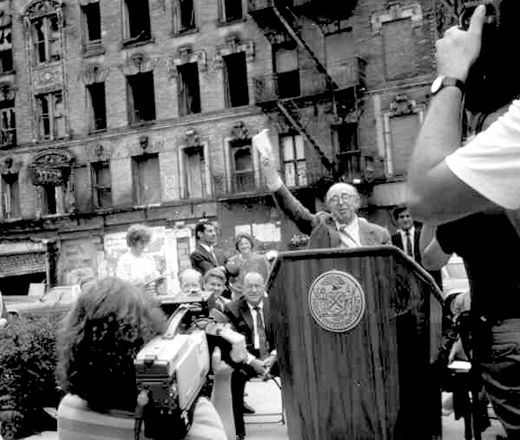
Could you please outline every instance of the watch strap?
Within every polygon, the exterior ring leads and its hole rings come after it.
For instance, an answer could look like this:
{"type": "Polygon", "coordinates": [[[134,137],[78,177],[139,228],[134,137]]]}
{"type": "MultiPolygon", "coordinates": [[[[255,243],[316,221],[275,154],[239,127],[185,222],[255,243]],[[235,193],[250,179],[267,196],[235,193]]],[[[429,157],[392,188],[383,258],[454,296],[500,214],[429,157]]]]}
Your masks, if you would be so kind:
{"type": "Polygon", "coordinates": [[[457,78],[451,77],[444,77],[442,82],[441,89],[445,87],[456,87],[460,89],[462,93],[464,93],[466,87],[465,82],[457,78]]]}

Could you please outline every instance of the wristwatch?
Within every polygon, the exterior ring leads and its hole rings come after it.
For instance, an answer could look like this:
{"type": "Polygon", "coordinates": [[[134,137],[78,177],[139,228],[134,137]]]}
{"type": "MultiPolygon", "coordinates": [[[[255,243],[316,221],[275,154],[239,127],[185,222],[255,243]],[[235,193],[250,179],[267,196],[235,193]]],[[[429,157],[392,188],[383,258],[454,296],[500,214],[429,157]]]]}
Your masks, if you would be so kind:
{"type": "Polygon", "coordinates": [[[432,95],[436,94],[442,89],[446,87],[456,87],[460,89],[463,94],[465,91],[465,85],[464,81],[456,78],[439,75],[433,82],[431,86],[431,91],[432,95]]]}

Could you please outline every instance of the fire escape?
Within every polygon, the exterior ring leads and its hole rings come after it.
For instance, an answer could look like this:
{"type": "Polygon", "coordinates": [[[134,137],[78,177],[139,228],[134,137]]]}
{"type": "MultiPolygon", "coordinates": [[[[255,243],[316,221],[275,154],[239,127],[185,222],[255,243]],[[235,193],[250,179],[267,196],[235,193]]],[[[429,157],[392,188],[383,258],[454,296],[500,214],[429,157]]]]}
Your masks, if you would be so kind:
{"type": "MultiPolygon", "coordinates": [[[[345,121],[353,123],[357,126],[357,120],[359,116],[361,98],[364,91],[365,61],[358,57],[345,61],[340,71],[330,72],[316,54],[303,35],[301,15],[314,17],[317,0],[249,0],[248,5],[249,13],[260,27],[273,46],[284,44],[292,44],[308,57],[314,70],[300,85],[299,72],[292,76],[287,73],[275,73],[254,78],[256,103],[269,115],[275,112],[281,113],[293,129],[301,135],[316,151],[327,176],[337,179],[342,179],[345,173],[345,168],[340,162],[350,159],[339,154],[335,157],[330,157],[315,138],[304,116],[310,104],[318,101],[331,100],[332,106],[331,124],[338,124],[345,121]]],[[[327,4],[330,0],[321,0],[321,7],[327,4]]],[[[329,20],[338,20],[337,16],[329,16],[329,20]]],[[[359,155],[359,151],[353,152],[359,155]]]]}

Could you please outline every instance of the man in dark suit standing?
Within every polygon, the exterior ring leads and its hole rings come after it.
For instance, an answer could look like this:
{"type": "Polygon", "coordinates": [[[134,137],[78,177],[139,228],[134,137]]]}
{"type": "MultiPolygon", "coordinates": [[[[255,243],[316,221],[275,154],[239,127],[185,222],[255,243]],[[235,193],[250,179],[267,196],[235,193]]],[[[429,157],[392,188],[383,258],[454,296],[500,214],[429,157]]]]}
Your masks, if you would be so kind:
{"type": "MultiPolygon", "coordinates": [[[[409,211],[407,206],[399,206],[393,212],[393,216],[399,228],[395,234],[391,238],[392,244],[400,249],[422,266],[422,259],[420,241],[421,232],[422,228],[414,224],[414,220],[409,211]]],[[[429,272],[436,282],[440,289],[442,289],[442,275],[440,270],[432,270],[427,272],[429,272]]]]}
{"type": "Polygon", "coordinates": [[[419,264],[421,264],[421,258],[419,241],[420,239],[420,228],[415,227],[413,219],[407,207],[405,206],[399,206],[393,212],[393,216],[399,228],[395,234],[391,238],[392,244],[402,250],[419,264]]]}
{"type": "Polygon", "coordinates": [[[218,266],[226,266],[227,258],[223,252],[215,247],[217,239],[215,225],[207,220],[202,220],[195,226],[196,249],[190,254],[190,259],[192,267],[197,270],[203,275],[209,270],[218,266]]]}
{"type": "Polygon", "coordinates": [[[247,365],[240,369],[234,370],[231,377],[231,385],[232,401],[235,424],[236,436],[237,440],[241,440],[245,438],[243,398],[245,386],[248,380],[254,377],[261,376],[272,370],[276,360],[276,350],[274,350],[273,337],[269,324],[269,305],[266,295],[264,278],[257,272],[248,272],[244,278],[244,296],[240,299],[227,303],[224,308],[224,314],[237,332],[245,336],[247,349],[250,354],[247,360],[247,365]]]}

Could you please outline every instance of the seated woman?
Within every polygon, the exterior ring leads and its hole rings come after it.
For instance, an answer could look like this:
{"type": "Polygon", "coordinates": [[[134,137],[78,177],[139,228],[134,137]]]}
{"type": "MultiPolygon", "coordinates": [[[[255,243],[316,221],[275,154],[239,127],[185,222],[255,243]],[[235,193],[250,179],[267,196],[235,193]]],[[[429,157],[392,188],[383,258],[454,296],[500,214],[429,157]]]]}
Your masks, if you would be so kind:
{"type": "Polygon", "coordinates": [[[131,225],[127,232],[126,239],[129,250],[120,257],[117,264],[116,272],[116,276],[121,279],[125,280],[139,287],[144,288],[160,277],[155,260],[149,255],[145,251],[146,246],[151,242],[151,234],[150,229],[143,225],[131,225]]]}
{"type": "MultiPolygon", "coordinates": [[[[166,322],[164,315],[151,298],[128,283],[115,278],[107,278],[90,284],[80,296],[72,309],[65,318],[58,335],[58,375],[62,388],[68,393],[61,402],[58,409],[58,434],[60,440],[99,439],[134,439],[134,413],[138,396],[134,364],[134,359],[141,348],[151,339],[164,331],[166,322]]],[[[225,440],[226,436],[220,419],[211,403],[202,397],[196,403],[192,426],[185,439],[225,440]]]]}

